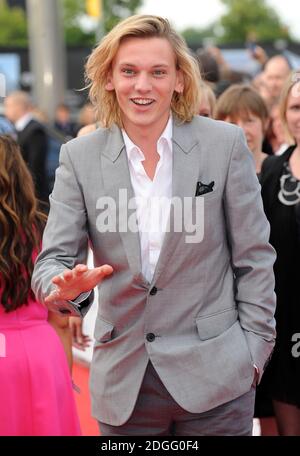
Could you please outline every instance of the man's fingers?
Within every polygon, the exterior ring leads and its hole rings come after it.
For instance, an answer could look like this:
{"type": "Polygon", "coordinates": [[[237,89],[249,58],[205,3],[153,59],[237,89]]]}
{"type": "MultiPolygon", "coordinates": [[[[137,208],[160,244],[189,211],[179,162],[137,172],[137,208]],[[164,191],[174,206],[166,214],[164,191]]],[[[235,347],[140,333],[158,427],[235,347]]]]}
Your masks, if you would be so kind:
{"type": "Polygon", "coordinates": [[[111,274],[113,271],[113,270],[112,266],[106,264],[100,267],[96,268],[100,277],[101,278],[111,274]]]}
{"type": "MultiPolygon", "coordinates": [[[[45,303],[51,303],[57,300],[64,299],[72,299],[81,293],[90,290],[106,276],[111,274],[113,272],[113,268],[107,264],[100,267],[88,270],[88,266],[81,264],[75,266],[72,270],[67,269],[63,271],[61,275],[54,276],[51,281],[60,291],[54,291],[45,299],[45,303]]],[[[82,329],[77,327],[74,331],[75,336],[78,341],[82,342],[82,329]]]]}
{"type": "Polygon", "coordinates": [[[58,286],[63,286],[67,281],[67,283],[71,282],[74,278],[76,278],[80,276],[88,270],[87,265],[83,265],[79,264],[81,265],[76,265],[74,269],[70,270],[71,269],[67,269],[63,271],[62,275],[60,275],[53,277],[52,282],[53,283],[58,286]]]}
{"type": "Polygon", "coordinates": [[[72,280],[73,276],[73,274],[71,270],[65,270],[63,273],[63,279],[67,282],[71,280],[72,280]]]}
{"type": "Polygon", "coordinates": [[[87,271],[88,269],[88,267],[87,266],[82,264],[77,264],[79,265],[76,265],[74,269],[77,276],[78,275],[79,275],[87,271]]]}
{"type": "Polygon", "coordinates": [[[94,269],[94,272],[96,272],[96,274],[95,278],[98,284],[107,276],[111,274],[113,272],[113,268],[109,265],[104,265],[94,269]]]}
{"type": "Polygon", "coordinates": [[[52,279],[52,283],[58,286],[59,286],[63,285],[64,281],[64,278],[60,276],[54,276],[52,279]]]}

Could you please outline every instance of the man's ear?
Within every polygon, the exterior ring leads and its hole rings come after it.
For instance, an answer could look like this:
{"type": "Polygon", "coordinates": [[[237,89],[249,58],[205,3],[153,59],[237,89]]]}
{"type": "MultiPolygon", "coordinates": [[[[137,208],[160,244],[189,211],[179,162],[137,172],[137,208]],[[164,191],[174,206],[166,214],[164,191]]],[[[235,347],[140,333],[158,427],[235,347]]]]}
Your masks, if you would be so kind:
{"type": "Polygon", "coordinates": [[[111,72],[109,72],[107,79],[106,86],[105,84],[105,89],[108,91],[112,91],[114,90],[114,86],[111,72]]]}
{"type": "Polygon", "coordinates": [[[175,92],[179,93],[179,94],[183,93],[184,87],[184,79],[183,74],[181,70],[177,70],[177,79],[175,87],[175,92]]]}

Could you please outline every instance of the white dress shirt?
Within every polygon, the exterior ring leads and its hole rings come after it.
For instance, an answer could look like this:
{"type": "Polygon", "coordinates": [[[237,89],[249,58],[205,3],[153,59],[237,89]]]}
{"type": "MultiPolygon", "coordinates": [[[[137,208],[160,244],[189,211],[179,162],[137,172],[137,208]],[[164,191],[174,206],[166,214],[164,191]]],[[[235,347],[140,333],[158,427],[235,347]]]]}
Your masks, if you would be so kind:
{"type": "Polygon", "coordinates": [[[32,113],[27,113],[15,122],[15,127],[18,132],[19,132],[25,129],[25,128],[33,118],[33,117],[32,113]]]}
{"type": "Polygon", "coordinates": [[[136,212],[139,231],[141,251],[142,271],[144,276],[149,283],[151,282],[161,249],[168,222],[172,195],[172,167],[173,161],[172,138],[172,119],[171,115],[164,131],[157,142],[157,151],[160,157],[158,162],[153,180],[148,177],[142,163],[146,159],[140,148],[133,143],[124,130],[122,132],[127,153],[131,180],[135,196],[136,206],[136,212]]]}

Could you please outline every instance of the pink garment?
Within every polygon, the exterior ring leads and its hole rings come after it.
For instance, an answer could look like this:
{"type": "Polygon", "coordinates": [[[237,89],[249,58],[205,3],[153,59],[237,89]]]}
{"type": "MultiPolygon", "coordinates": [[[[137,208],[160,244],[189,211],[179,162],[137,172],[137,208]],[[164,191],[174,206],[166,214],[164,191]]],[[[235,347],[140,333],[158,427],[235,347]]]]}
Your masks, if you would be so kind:
{"type": "Polygon", "coordinates": [[[4,308],[0,303],[0,342],[2,350],[0,348],[0,435],[11,436],[76,436],[81,435],[79,422],[73,392],[71,378],[64,349],[55,331],[47,321],[47,309],[38,302],[31,300],[29,306],[25,305],[12,312],[5,313],[4,308]]]}

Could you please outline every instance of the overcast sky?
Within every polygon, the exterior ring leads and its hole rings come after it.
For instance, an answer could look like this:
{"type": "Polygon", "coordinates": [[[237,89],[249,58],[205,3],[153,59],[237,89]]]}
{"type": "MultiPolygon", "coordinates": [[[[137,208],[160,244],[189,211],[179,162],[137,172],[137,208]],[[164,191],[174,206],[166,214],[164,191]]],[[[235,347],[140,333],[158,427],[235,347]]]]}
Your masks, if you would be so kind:
{"type": "MultiPolygon", "coordinates": [[[[220,0],[144,0],[144,5],[140,8],[139,13],[154,14],[166,16],[179,31],[190,26],[203,27],[218,19],[220,15],[225,11],[224,7],[220,0]]],[[[279,15],[281,19],[290,29],[294,36],[300,39],[300,23],[299,4],[299,0],[267,0],[267,3],[274,8],[279,15]]]]}

